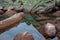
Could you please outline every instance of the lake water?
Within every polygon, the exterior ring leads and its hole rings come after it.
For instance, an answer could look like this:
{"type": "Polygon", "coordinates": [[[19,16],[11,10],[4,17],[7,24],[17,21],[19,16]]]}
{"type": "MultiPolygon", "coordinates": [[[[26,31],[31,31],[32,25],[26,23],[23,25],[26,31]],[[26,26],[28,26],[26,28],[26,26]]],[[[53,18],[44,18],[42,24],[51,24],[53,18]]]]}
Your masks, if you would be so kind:
{"type": "MultiPolygon", "coordinates": [[[[3,32],[5,33],[0,34],[0,40],[13,40],[13,39],[16,35],[17,34],[23,32],[28,32],[33,35],[34,39],[37,40],[47,40],[43,37],[44,36],[40,34],[32,25],[27,25],[25,22],[23,23],[18,24],[18,26],[10,29],[10,30],[3,32]]],[[[52,39],[53,40],[57,40],[57,36],[56,38],[52,39]]]]}

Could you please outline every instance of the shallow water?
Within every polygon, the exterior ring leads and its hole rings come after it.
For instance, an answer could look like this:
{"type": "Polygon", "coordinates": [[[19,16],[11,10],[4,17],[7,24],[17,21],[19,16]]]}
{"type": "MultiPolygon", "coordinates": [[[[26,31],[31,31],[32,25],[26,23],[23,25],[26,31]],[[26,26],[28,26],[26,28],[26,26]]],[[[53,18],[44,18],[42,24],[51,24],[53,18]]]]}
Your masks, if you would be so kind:
{"type": "MultiPolygon", "coordinates": [[[[13,39],[16,35],[17,34],[23,32],[28,32],[32,34],[35,40],[47,40],[43,37],[44,36],[40,34],[32,25],[28,25],[25,23],[21,23],[16,27],[10,29],[10,30],[3,32],[5,33],[0,34],[0,40],[13,40],[13,39]]],[[[56,38],[52,39],[53,40],[57,40],[57,36],[56,38]]]]}

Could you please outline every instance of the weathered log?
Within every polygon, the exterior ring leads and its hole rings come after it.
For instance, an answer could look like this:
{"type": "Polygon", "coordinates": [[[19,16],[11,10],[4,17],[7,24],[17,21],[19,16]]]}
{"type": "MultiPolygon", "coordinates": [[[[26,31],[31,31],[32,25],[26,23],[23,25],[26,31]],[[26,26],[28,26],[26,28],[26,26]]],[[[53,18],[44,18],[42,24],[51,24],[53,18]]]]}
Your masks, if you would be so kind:
{"type": "Polygon", "coordinates": [[[23,11],[23,8],[16,8],[12,10],[16,11],[18,13],[23,11]]]}
{"type": "Polygon", "coordinates": [[[15,36],[13,40],[34,40],[33,36],[29,33],[27,32],[23,32],[25,33],[20,33],[15,36]]]}
{"type": "Polygon", "coordinates": [[[39,17],[35,19],[38,21],[48,20],[50,18],[46,17],[39,17]]]}
{"type": "Polygon", "coordinates": [[[9,16],[10,16],[17,13],[16,11],[12,10],[8,10],[2,15],[9,16]]]}
{"type": "Polygon", "coordinates": [[[18,12],[16,13],[22,12],[26,13],[30,13],[30,9],[29,9],[25,7],[20,7],[22,8],[15,8],[10,10],[12,10],[18,12]]]}
{"type": "Polygon", "coordinates": [[[12,25],[20,21],[22,21],[23,17],[22,15],[24,15],[24,13],[17,13],[19,14],[14,14],[14,15],[4,20],[0,21],[0,31],[4,30],[4,29],[8,28],[12,25]]]}

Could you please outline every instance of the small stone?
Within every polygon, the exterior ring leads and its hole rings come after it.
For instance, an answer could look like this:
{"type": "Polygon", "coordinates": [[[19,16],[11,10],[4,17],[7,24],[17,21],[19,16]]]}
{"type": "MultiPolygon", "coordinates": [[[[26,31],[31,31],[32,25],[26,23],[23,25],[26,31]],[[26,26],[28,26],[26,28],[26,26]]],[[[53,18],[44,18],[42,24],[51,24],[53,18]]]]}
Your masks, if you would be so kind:
{"type": "Polygon", "coordinates": [[[15,36],[13,40],[34,40],[33,36],[27,32],[23,32],[25,33],[20,33],[15,36]]]}

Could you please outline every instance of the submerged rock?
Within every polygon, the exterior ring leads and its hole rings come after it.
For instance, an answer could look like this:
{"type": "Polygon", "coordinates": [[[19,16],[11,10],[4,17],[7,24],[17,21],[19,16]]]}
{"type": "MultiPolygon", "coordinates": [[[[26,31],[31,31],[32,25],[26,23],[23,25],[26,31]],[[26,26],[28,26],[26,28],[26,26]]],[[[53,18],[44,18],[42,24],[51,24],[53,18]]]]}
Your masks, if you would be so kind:
{"type": "Polygon", "coordinates": [[[13,40],[34,40],[33,36],[27,32],[23,32],[25,33],[20,33],[15,36],[13,40]]]}

